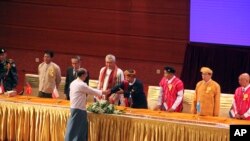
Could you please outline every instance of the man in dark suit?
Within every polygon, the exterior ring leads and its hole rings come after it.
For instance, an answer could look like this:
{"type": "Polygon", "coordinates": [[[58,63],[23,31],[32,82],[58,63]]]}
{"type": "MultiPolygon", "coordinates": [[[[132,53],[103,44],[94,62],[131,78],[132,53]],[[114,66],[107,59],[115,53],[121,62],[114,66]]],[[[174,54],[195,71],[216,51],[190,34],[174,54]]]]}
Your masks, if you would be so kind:
{"type": "MultiPolygon", "coordinates": [[[[81,63],[81,59],[80,56],[76,56],[71,58],[71,62],[72,66],[67,69],[66,76],[64,91],[67,100],[71,100],[70,99],[69,93],[70,89],[69,87],[71,82],[77,78],[77,71],[80,67],[81,63]]],[[[89,72],[86,73],[88,74],[87,77],[84,82],[88,85],[89,83],[89,72]]]]}
{"type": "Polygon", "coordinates": [[[143,84],[140,80],[136,78],[136,71],[132,69],[127,69],[129,70],[124,71],[125,79],[122,83],[115,86],[111,89],[111,93],[123,93],[124,95],[124,102],[126,107],[138,108],[142,108],[147,109],[147,103],[146,96],[143,89],[143,84]]]}

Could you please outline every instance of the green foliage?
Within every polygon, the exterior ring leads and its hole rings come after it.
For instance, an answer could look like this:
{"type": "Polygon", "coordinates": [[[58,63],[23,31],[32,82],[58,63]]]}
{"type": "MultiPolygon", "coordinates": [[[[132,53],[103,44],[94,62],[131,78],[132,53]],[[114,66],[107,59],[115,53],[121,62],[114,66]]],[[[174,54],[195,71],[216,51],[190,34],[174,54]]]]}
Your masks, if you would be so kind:
{"type": "Polygon", "coordinates": [[[115,110],[115,106],[112,104],[111,104],[106,100],[101,100],[99,101],[98,101],[89,105],[87,108],[87,111],[95,113],[100,113],[115,114],[121,114],[124,112],[120,110],[115,110]]]}

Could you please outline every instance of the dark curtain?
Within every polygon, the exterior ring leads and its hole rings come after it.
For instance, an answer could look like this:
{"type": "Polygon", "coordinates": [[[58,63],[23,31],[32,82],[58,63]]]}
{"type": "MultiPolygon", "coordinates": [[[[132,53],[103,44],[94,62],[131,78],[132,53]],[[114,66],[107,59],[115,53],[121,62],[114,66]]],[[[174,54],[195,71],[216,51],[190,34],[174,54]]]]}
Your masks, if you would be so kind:
{"type": "Polygon", "coordinates": [[[245,72],[250,73],[250,47],[224,45],[208,44],[195,43],[191,43],[187,45],[184,62],[181,77],[185,85],[185,89],[194,89],[197,82],[201,80],[201,76],[200,69],[201,67],[206,66],[213,70],[213,74],[212,79],[219,83],[221,87],[221,91],[224,93],[234,93],[235,89],[239,86],[238,81],[238,77],[240,74],[245,72]]]}

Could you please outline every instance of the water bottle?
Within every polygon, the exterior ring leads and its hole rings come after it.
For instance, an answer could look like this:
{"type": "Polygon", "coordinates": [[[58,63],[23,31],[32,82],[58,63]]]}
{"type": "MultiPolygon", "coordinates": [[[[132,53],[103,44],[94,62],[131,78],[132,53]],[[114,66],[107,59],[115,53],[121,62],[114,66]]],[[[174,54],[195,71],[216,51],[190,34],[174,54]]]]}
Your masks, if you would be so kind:
{"type": "Polygon", "coordinates": [[[200,114],[200,101],[198,101],[196,106],[197,114],[200,114]]]}
{"type": "Polygon", "coordinates": [[[132,97],[130,93],[129,97],[128,102],[129,100],[129,107],[132,107],[133,102],[132,101],[132,97]]]}

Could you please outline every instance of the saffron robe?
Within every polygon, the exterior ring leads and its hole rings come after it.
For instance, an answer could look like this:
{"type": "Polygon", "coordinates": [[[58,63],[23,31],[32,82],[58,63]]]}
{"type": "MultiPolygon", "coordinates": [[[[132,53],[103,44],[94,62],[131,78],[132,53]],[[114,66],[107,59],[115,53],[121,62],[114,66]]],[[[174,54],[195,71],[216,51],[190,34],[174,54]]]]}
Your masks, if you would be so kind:
{"type": "Polygon", "coordinates": [[[206,82],[203,80],[198,82],[196,86],[194,98],[191,108],[191,112],[194,114],[198,113],[196,108],[197,102],[200,102],[200,113],[197,114],[201,115],[214,116],[218,116],[219,114],[220,105],[220,101],[221,89],[219,84],[211,79],[207,82],[206,82]]]}

